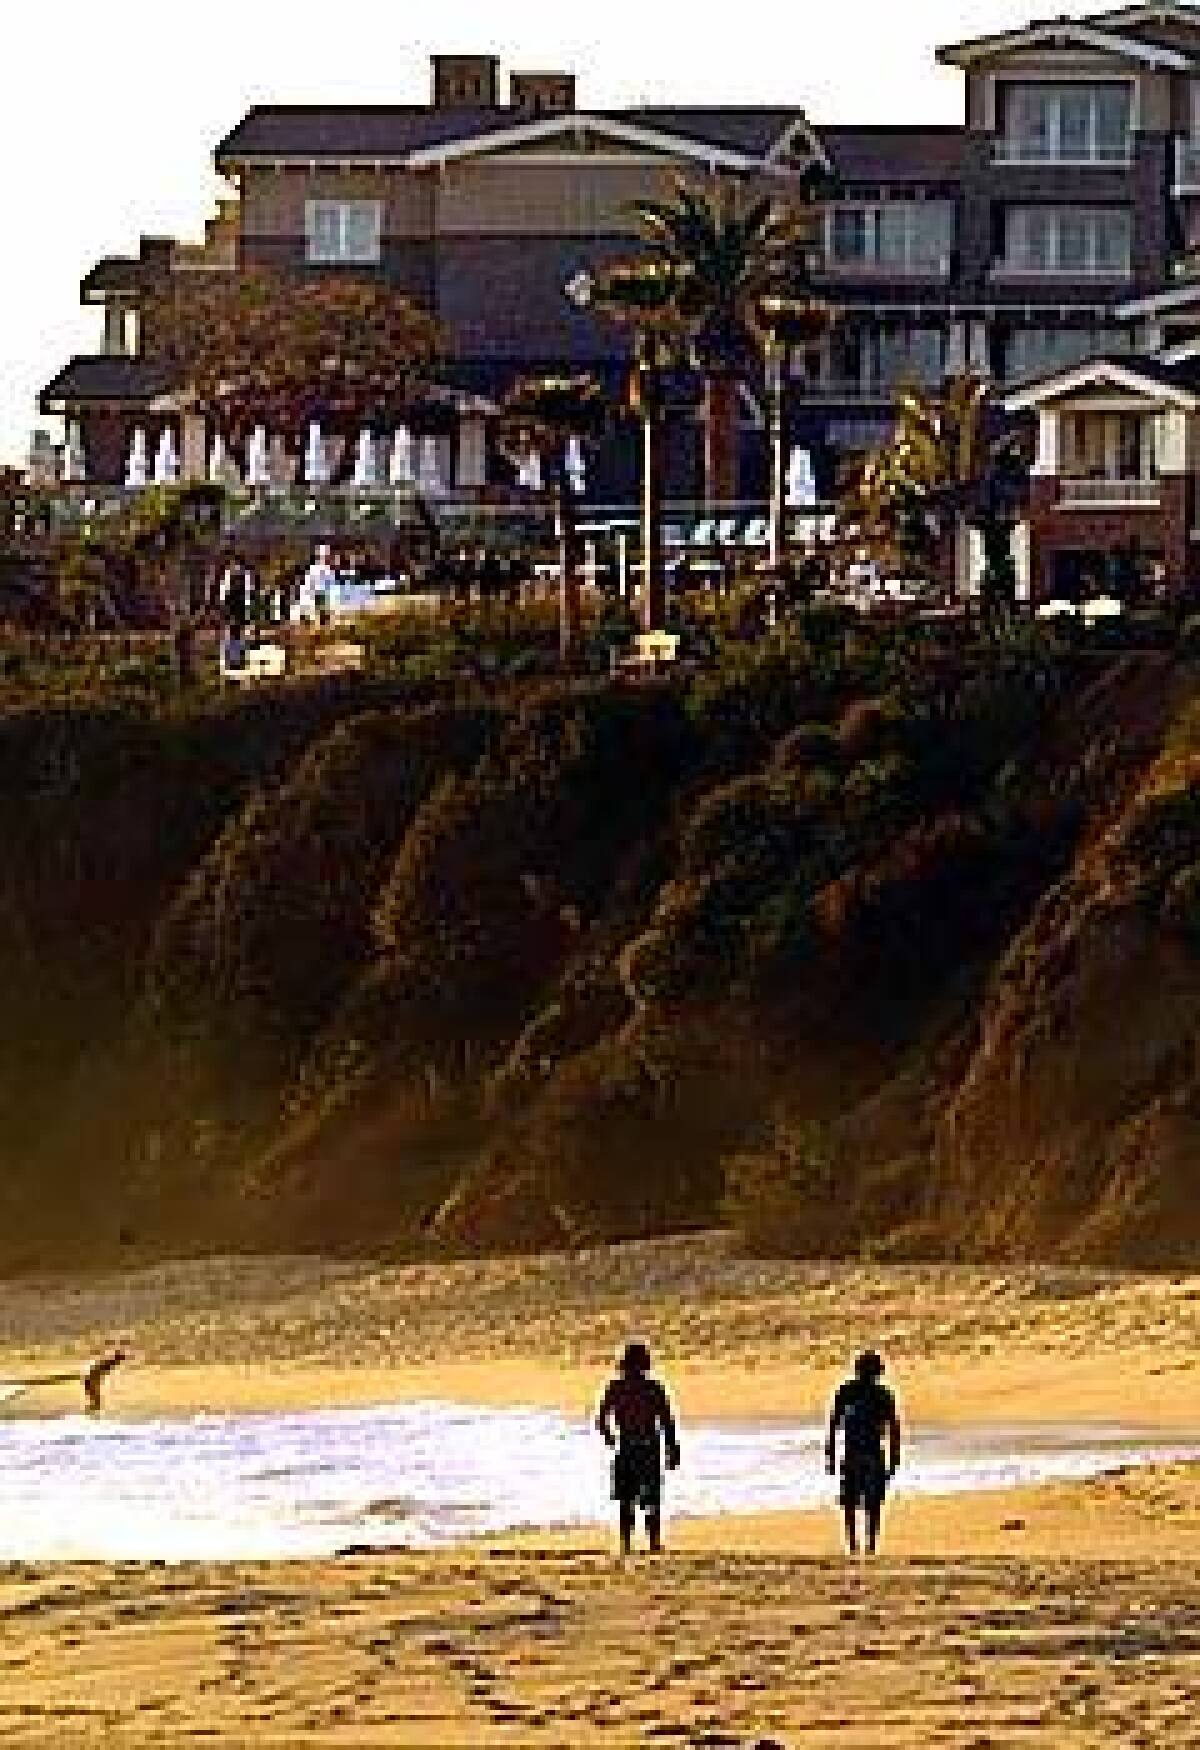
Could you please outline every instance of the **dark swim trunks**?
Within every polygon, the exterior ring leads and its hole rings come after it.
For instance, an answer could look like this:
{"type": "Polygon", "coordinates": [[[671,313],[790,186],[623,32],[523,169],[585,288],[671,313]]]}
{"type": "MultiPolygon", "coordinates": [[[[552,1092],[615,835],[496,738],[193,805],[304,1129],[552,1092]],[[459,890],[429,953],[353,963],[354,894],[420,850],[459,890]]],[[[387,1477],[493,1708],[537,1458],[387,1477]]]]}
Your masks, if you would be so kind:
{"type": "Polygon", "coordinates": [[[662,1472],[659,1444],[656,1438],[652,1441],[625,1440],[621,1445],[613,1460],[612,1495],[615,1501],[631,1503],[646,1512],[656,1512],[662,1503],[662,1472]]]}
{"type": "Polygon", "coordinates": [[[850,1451],[846,1454],[841,1470],[841,1503],[844,1508],[878,1510],[883,1504],[887,1486],[887,1470],[882,1454],[850,1451]]]}

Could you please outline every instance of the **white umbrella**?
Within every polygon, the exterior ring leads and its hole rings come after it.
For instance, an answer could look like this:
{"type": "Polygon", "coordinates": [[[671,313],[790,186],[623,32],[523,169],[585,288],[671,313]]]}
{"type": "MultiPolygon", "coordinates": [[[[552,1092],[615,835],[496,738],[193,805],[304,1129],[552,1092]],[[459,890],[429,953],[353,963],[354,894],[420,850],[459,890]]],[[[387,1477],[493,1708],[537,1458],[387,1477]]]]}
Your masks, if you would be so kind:
{"type": "Polygon", "coordinates": [[[86,478],[86,460],[79,424],[73,421],[68,424],[66,441],[63,458],[63,478],[65,482],[83,482],[86,478]]]}
{"type": "Polygon", "coordinates": [[[211,483],[223,484],[228,470],[228,454],[224,438],[220,432],[216,432],[213,437],[208,460],[208,478],[211,483]]]}
{"type": "Polygon", "coordinates": [[[414,478],[413,453],[413,441],[411,433],[407,426],[401,424],[395,431],[391,449],[389,474],[391,485],[399,487],[413,484],[414,478]]]}
{"type": "Polygon", "coordinates": [[[147,485],[149,476],[149,463],[146,433],[143,427],[137,427],[134,431],[126,466],[125,481],[126,488],[141,489],[147,485]]]}
{"type": "Polygon", "coordinates": [[[787,502],[789,507],[813,507],[817,501],[816,483],[811,454],[807,448],[796,446],[791,449],[786,484],[787,502]]]}
{"type": "Polygon", "coordinates": [[[586,490],[586,465],[581,443],[578,437],[572,435],[568,441],[565,460],[566,472],[572,489],[577,496],[583,496],[586,490]]]}
{"type": "Polygon", "coordinates": [[[309,423],[303,469],[305,482],[311,485],[327,484],[328,472],[324,442],[319,422],[313,421],[309,423]]]}
{"type": "Polygon", "coordinates": [[[367,429],[363,429],[360,434],[354,469],[353,481],[355,488],[369,488],[377,485],[377,471],[375,445],[371,432],[367,429]]]}
{"type": "Polygon", "coordinates": [[[252,487],[264,487],[270,484],[269,447],[266,429],[262,426],[255,426],[247,447],[246,470],[246,483],[252,487]]]}
{"type": "Polygon", "coordinates": [[[542,491],[542,478],[541,459],[537,450],[531,448],[526,454],[520,465],[518,475],[518,486],[534,492],[542,491]]]}
{"type": "Polygon", "coordinates": [[[173,434],[169,426],[162,432],[155,456],[154,471],[154,481],[156,485],[173,485],[178,480],[180,464],[173,434]]]}
{"type": "Polygon", "coordinates": [[[443,489],[438,463],[437,445],[435,437],[425,436],[420,440],[418,477],[421,489],[428,494],[439,494],[443,489]]]}

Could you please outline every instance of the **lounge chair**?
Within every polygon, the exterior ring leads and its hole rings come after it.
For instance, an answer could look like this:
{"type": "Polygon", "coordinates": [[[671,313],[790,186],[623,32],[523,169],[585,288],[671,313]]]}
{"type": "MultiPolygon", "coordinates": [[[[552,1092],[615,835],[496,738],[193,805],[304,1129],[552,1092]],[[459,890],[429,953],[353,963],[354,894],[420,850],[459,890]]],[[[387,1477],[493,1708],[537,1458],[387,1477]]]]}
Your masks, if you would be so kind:
{"type": "Polygon", "coordinates": [[[770,523],[768,518],[753,518],[747,525],[742,535],[742,545],[747,548],[758,549],[768,547],[770,540],[770,523]]]}
{"type": "Polygon", "coordinates": [[[694,526],[688,546],[706,548],[713,545],[717,537],[717,526],[714,519],[704,519],[694,526]]]}

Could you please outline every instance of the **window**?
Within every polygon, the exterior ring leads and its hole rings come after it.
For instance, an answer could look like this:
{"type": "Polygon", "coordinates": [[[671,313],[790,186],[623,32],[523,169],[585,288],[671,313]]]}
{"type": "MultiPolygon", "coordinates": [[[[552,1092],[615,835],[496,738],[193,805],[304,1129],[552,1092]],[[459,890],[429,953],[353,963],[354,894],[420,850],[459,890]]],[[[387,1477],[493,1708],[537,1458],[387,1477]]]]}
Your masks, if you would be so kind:
{"type": "Polygon", "coordinates": [[[998,157],[1014,162],[1125,163],[1130,155],[1133,109],[1132,88],[1128,81],[1099,83],[1015,84],[1005,87],[1002,98],[1003,130],[997,149],[998,157]]]}
{"type": "Polygon", "coordinates": [[[1005,216],[1003,257],[998,271],[1019,274],[1122,278],[1131,272],[1132,229],[1130,212],[1117,208],[1085,208],[1023,207],[1009,209],[1005,216]]]}
{"type": "Polygon", "coordinates": [[[886,328],[878,333],[878,379],[884,387],[937,387],[945,377],[945,339],[941,329],[927,326],[886,328]]]}
{"type": "Polygon", "coordinates": [[[377,264],[381,257],[381,233],[382,203],[368,200],[340,201],[311,200],[306,203],[306,228],[307,260],[313,263],[336,264],[377,264]]]}
{"type": "Polygon", "coordinates": [[[831,266],[889,272],[899,275],[918,274],[939,276],[948,274],[955,233],[955,208],[950,202],[899,201],[877,205],[833,207],[827,230],[827,260],[831,266]]]}

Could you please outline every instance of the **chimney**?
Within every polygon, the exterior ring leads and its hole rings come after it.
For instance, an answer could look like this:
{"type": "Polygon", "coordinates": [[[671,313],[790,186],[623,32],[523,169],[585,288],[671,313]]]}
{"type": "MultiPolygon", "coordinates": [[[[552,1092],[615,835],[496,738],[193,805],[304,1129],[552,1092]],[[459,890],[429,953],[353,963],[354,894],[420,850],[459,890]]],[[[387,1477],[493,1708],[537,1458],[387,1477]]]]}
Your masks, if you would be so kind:
{"type": "Polygon", "coordinates": [[[433,55],[432,59],[432,102],[435,109],[493,109],[499,107],[499,58],[494,56],[478,55],[433,55]]]}
{"type": "Polygon", "coordinates": [[[528,119],[573,112],[576,103],[575,78],[573,74],[557,72],[513,72],[510,81],[510,107],[528,119]]]}

